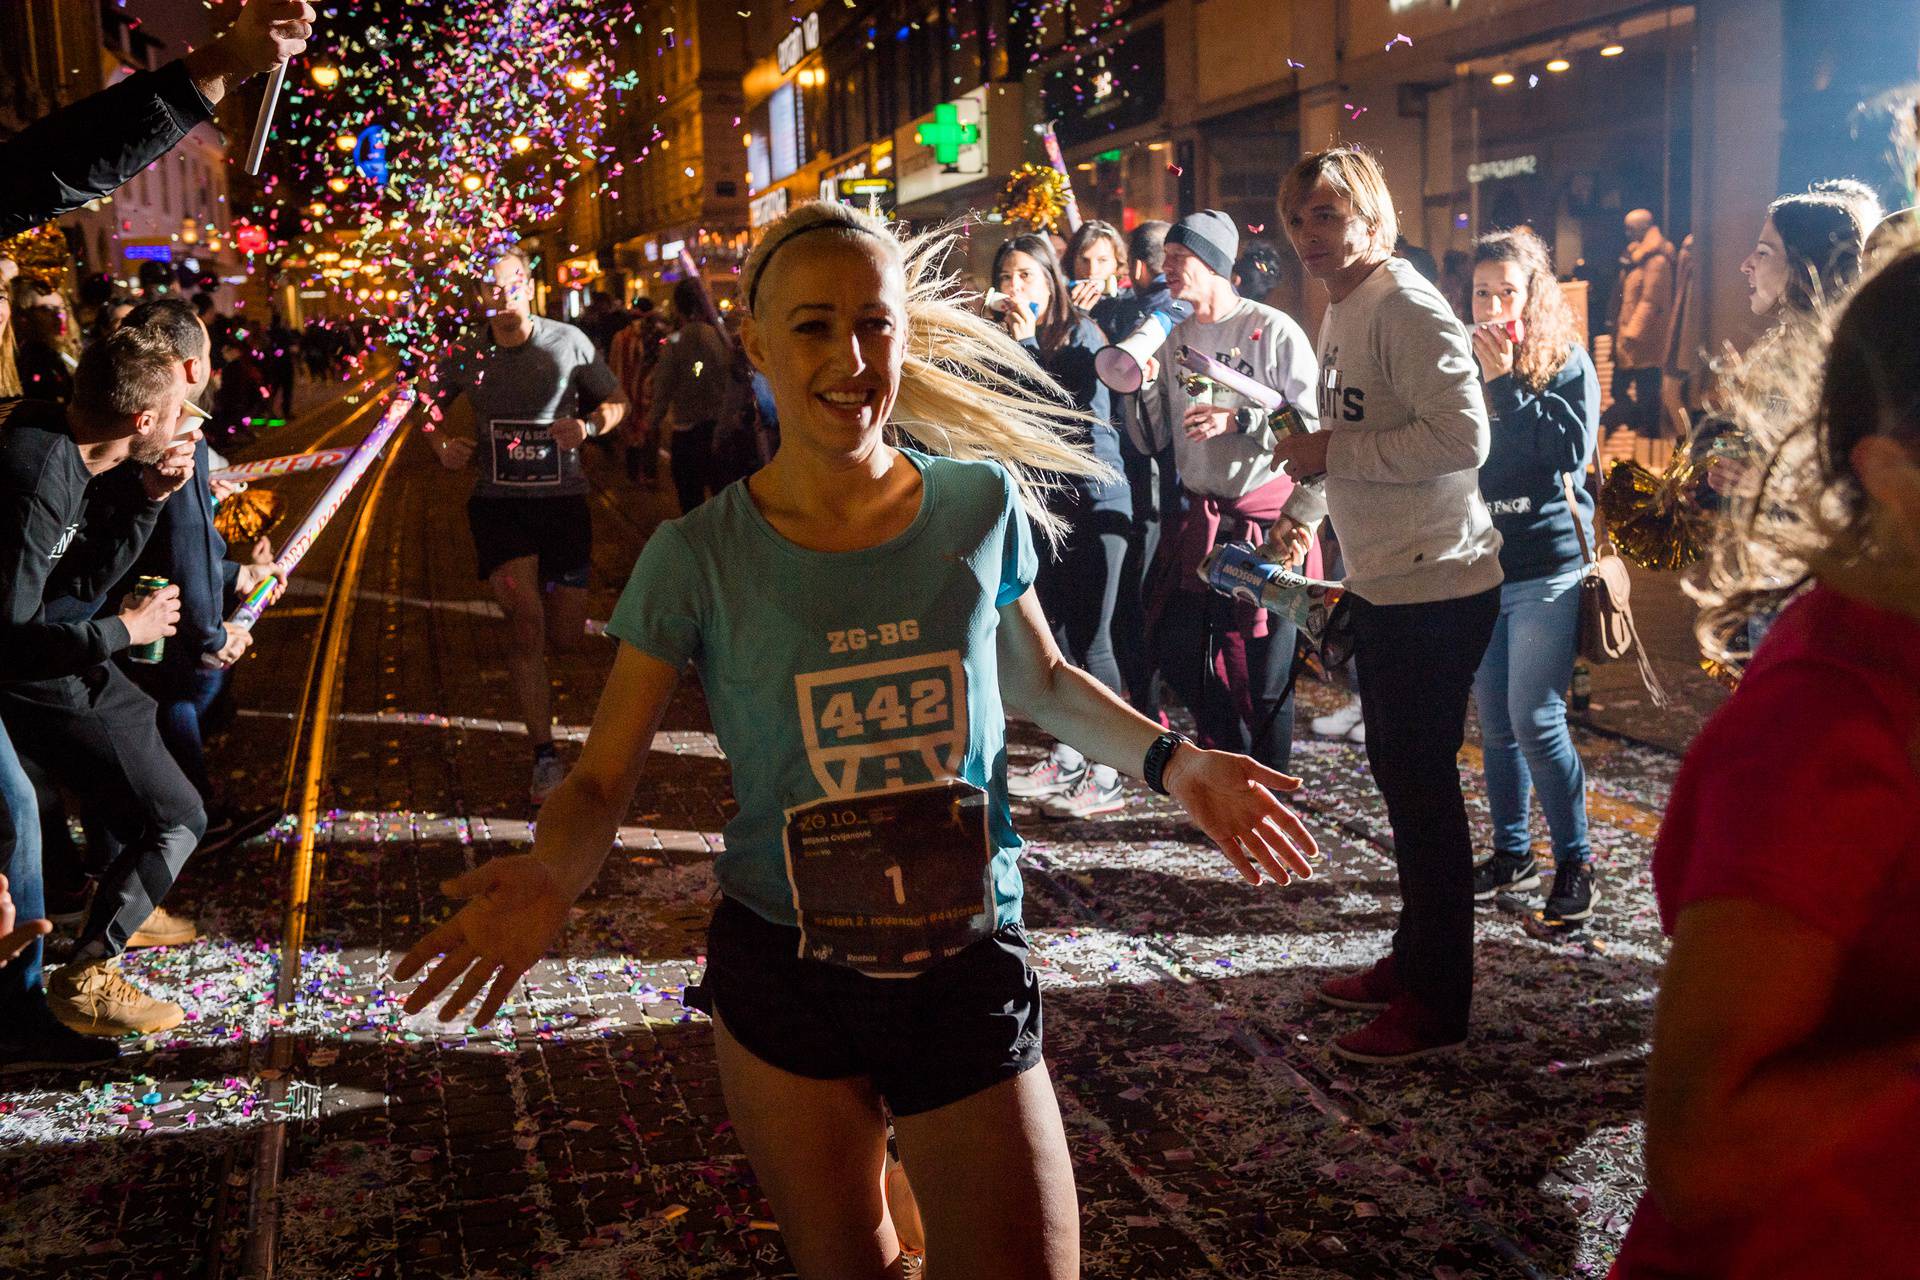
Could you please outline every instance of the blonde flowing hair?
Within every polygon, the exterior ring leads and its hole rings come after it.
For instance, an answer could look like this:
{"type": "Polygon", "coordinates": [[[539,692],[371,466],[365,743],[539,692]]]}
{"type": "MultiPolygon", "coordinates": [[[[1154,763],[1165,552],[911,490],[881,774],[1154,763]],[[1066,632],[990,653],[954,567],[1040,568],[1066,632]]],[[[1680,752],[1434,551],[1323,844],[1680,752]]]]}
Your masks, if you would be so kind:
{"type": "Polygon", "coordinates": [[[1723,521],[1702,582],[1687,587],[1703,607],[1695,631],[1708,658],[1737,665],[1749,657],[1743,643],[1746,619],[1785,603],[1816,580],[1859,599],[1920,619],[1920,565],[1895,515],[1866,494],[1850,460],[1856,443],[1883,431],[1911,450],[1920,447],[1920,242],[1911,241],[1862,284],[1834,321],[1823,311],[1773,334],[1761,367],[1731,381],[1728,406],[1740,428],[1765,449],[1765,463],[1750,470],[1734,505],[1734,516],[1723,521]]]}
{"type": "Polygon", "coordinates": [[[1071,474],[1112,481],[1115,475],[1078,441],[1094,417],[1074,407],[1069,396],[1002,327],[974,310],[975,298],[944,265],[961,236],[949,226],[902,239],[891,224],[846,205],[821,200],[797,207],[771,226],[742,266],[741,291],[751,307],[771,258],[804,251],[806,243],[829,237],[849,243],[877,240],[903,269],[907,295],[905,357],[889,428],[933,453],[959,460],[992,460],[1010,472],[1029,518],[1050,544],[1057,545],[1068,529],[1046,500],[1071,474]],[[789,249],[780,246],[804,231],[810,234],[789,249]]]}

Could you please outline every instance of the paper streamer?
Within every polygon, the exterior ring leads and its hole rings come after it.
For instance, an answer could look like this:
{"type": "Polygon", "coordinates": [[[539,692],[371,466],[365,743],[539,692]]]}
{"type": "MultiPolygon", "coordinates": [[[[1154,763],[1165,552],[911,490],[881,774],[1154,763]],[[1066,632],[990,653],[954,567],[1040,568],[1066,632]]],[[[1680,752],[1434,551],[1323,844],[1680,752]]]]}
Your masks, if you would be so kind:
{"type": "MultiPolygon", "coordinates": [[[[276,556],[274,564],[282,578],[288,577],[343,505],[360,479],[383,450],[414,403],[413,392],[399,392],[389,405],[377,424],[357,448],[276,556]]],[[[264,611],[275,584],[274,578],[269,577],[240,604],[228,620],[230,624],[249,631],[264,611]]]]}
{"type": "Polygon", "coordinates": [[[302,454],[289,455],[234,465],[209,475],[209,482],[236,482],[275,477],[335,467],[344,463],[353,456],[354,450],[346,448],[330,448],[302,454]]]}
{"type": "Polygon", "coordinates": [[[1049,120],[1038,127],[1048,162],[1065,179],[1065,200],[1064,215],[1067,222],[1069,235],[1077,232],[1081,225],[1082,220],[1073,191],[1071,175],[1055,133],[1054,124],[1049,120]]]}

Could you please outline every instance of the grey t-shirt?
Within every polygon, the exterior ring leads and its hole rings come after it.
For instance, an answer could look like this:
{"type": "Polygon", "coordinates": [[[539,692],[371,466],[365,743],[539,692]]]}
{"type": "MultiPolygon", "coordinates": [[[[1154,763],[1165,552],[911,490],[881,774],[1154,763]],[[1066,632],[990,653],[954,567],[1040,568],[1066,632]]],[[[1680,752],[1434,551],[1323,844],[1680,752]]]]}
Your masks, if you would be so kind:
{"type": "Polygon", "coordinates": [[[550,424],[562,418],[583,417],[619,391],[619,383],[585,334],[574,326],[534,316],[529,340],[513,348],[497,345],[488,326],[457,349],[444,365],[434,394],[443,406],[464,392],[474,408],[476,441],[472,464],[476,472],[475,497],[548,497],[586,494],[589,488],[577,449],[562,449],[552,440],[550,424]]]}

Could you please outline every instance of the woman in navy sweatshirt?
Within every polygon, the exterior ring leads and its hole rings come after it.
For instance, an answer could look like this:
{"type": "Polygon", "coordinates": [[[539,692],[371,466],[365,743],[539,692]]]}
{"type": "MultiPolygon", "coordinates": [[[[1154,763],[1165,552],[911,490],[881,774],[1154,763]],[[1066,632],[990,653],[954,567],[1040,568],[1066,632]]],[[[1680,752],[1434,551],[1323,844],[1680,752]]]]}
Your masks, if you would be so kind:
{"type": "MultiPolygon", "coordinates": [[[[1040,567],[1036,588],[1063,653],[1118,695],[1123,689],[1113,643],[1112,628],[1132,511],[1108,390],[1095,375],[1094,355],[1106,343],[1099,327],[1072,303],[1068,283],[1048,239],[1031,234],[1012,237],[997,251],[993,271],[996,287],[1008,300],[1000,315],[1009,333],[1093,420],[1088,426],[1090,451],[1113,471],[1110,478],[1071,477],[1057,499],[1059,513],[1073,526],[1063,543],[1040,567]]],[[[1048,818],[1083,818],[1124,808],[1124,793],[1115,769],[1090,761],[1066,743],[1057,743],[1037,766],[1009,773],[1010,794],[1037,802],[1041,813],[1048,818]]]]}
{"type": "Polygon", "coordinates": [[[1598,375],[1580,342],[1544,245],[1530,230],[1518,229],[1485,235],[1475,243],[1472,293],[1474,353],[1483,375],[1492,428],[1492,449],[1479,474],[1480,488],[1502,538],[1503,582],[1499,618],[1473,685],[1481,725],[1494,852],[1475,869],[1475,898],[1481,901],[1538,887],[1540,880],[1528,832],[1529,792],[1537,790],[1552,838],[1555,878],[1545,906],[1548,923],[1585,920],[1599,898],[1593,882],[1582,765],[1566,725],[1566,699],[1576,647],[1585,546],[1593,547],[1593,500],[1583,478],[1593,454],[1599,410],[1598,375]],[[1565,478],[1573,479],[1571,507],[1565,478]]]}

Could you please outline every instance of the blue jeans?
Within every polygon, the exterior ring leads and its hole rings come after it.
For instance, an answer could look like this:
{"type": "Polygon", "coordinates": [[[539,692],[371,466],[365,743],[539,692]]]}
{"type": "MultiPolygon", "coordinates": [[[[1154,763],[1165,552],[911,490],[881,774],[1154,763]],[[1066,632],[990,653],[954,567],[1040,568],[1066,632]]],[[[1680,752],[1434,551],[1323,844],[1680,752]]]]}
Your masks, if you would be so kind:
{"type": "Polygon", "coordinates": [[[1583,767],[1566,724],[1566,699],[1577,643],[1581,569],[1576,567],[1551,577],[1506,582],[1502,588],[1499,618],[1473,684],[1483,740],[1484,768],[1496,852],[1519,854],[1529,850],[1528,819],[1530,792],[1537,790],[1549,825],[1555,860],[1590,861],[1583,767]]]}
{"type": "MultiPolygon", "coordinates": [[[[40,820],[35,792],[8,737],[4,724],[0,724],[0,862],[4,867],[16,912],[16,924],[45,917],[40,820]]],[[[0,969],[0,1011],[41,992],[42,942],[36,937],[19,957],[0,969]]]]}

